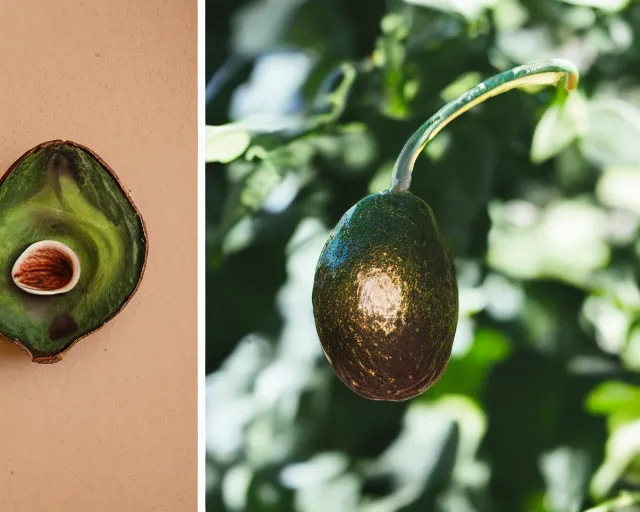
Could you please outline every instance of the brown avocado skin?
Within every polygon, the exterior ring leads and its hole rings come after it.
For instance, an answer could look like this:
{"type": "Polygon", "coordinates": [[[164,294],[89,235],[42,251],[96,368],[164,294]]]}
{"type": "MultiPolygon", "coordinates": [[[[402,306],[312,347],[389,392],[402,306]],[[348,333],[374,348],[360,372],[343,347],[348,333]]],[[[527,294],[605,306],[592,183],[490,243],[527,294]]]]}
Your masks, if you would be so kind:
{"type": "Polygon", "coordinates": [[[419,395],[439,379],[449,359],[458,319],[458,290],[453,263],[430,207],[421,199],[410,192],[388,191],[367,196],[347,211],[332,232],[323,249],[317,265],[312,298],[316,327],[324,352],[339,378],[356,393],[372,400],[403,401],[419,395]]]}

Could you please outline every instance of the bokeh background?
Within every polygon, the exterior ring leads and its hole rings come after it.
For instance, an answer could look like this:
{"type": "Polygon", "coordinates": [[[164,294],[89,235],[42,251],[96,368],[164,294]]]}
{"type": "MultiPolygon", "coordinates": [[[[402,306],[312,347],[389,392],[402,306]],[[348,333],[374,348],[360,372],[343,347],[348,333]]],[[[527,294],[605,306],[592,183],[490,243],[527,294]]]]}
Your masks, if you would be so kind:
{"type": "Polygon", "coordinates": [[[207,387],[207,511],[389,512],[394,511],[579,511],[640,510],[640,241],[640,4],[625,0],[219,0],[207,2],[206,38],[207,112],[207,387]],[[478,107],[449,125],[418,159],[411,190],[431,205],[456,261],[459,279],[461,315],[451,360],[442,381],[419,397],[406,403],[374,403],[352,393],[334,375],[320,348],[310,305],[314,266],[329,232],[344,212],[363,196],[388,187],[393,164],[408,136],[443,105],[486,77],[519,64],[554,57],[569,58],[581,71],[580,89],[561,105],[552,87],[509,92],[478,107]]]}

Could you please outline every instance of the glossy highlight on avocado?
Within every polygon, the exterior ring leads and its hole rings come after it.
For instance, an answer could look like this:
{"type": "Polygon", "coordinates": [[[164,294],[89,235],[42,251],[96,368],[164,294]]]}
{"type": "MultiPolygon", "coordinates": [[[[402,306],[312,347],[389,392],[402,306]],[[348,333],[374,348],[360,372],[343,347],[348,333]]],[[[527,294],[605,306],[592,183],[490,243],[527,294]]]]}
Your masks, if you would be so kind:
{"type": "Polygon", "coordinates": [[[147,236],[141,216],[111,169],[91,150],[76,143],[57,140],[41,144],[21,156],[0,179],[0,261],[0,336],[17,344],[30,354],[35,363],[53,363],[59,361],[74,343],[101,327],[121,310],[136,290],[142,277],[147,257],[147,236]]]}
{"type": "Polygon", "coordinates": [[[458,318],[458,290],[453,263],[430,208],[423,200],[407,191],[399,192],[387,191],[365,197],[347,211],[332,232],[317,263],[312,299],[316,326],[323,349],[339,378],[352,390],[369,399],[395,401],[407,400],[422,393],[442,375],[450,356],[458,318]]]}

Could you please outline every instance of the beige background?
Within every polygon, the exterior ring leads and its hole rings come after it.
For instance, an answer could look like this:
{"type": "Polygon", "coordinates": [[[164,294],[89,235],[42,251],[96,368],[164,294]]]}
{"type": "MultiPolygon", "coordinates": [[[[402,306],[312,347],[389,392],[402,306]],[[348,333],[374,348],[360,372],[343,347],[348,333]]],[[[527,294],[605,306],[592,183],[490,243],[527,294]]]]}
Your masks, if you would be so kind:
{"type": "Polygon", "coordinates": [[[112,512],[196,511],[197,492],[197,345],[196,322],[197,204],[197,0],[56,0],[0,0],[0,174],[31,146],[53,139],[69,139],[90,147],[112,167],[142,213],[148,229],[150,253],[146,273],[139,290],[127,307],[100,331],[80,342],[56,365],[35,365],[21,349],[0,340],[0,511],[5,512],[107,511],[112,512]]]}

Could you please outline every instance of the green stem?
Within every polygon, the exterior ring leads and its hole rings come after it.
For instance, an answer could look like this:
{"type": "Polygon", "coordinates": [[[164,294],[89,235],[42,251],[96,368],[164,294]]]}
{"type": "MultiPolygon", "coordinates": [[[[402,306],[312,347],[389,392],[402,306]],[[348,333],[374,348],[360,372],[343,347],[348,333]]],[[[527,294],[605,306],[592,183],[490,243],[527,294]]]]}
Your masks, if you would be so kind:
{"type": "Polygon", "coordinates": [[[409,189],[413,167],[418,156],[428,143],[451,121],[465,112],[488,99],[513,89],[537,85],[557,85],[567,92],[577,88],[579,75],[575,66],[567,61],[558,59],[535,62],[516,67],[491,77],[471,89],[456,99],[447,104],[421,126],[406,143],[399,156],[394,167],[391,191],[405,191],[409,189]]]}
{"type": "Polygon", "coordinates": [[[628,509],[635,506],[640,505],[640,493],[636,493],[622,492],[619,496],[597,506],[584,511],[585,512],[613,512],[620,510],[628,509]]]}

